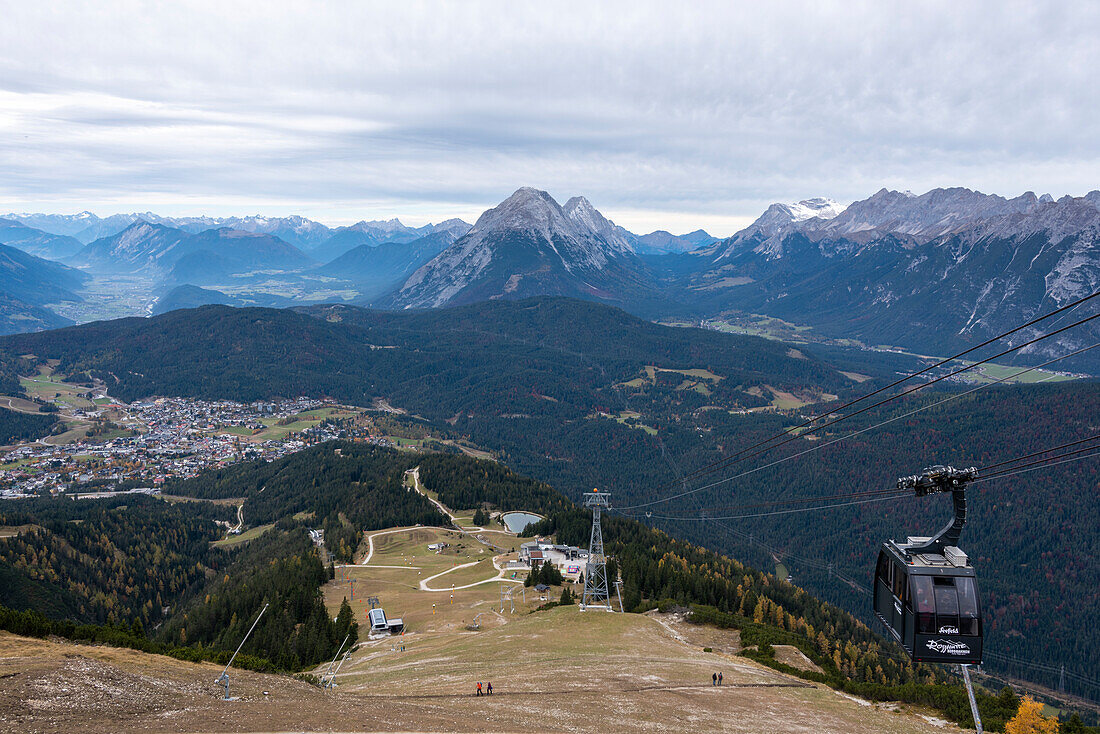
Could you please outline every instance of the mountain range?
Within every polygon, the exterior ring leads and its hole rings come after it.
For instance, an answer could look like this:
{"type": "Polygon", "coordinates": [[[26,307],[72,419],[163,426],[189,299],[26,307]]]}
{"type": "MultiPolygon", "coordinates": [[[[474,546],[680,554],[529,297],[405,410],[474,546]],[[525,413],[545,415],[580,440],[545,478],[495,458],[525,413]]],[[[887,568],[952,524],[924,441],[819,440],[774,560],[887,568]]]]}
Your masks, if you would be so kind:
{"type": "MultiPolygon", "coordinates": [[[[461,236],[472,226],[458,218],[412,228],[398,219],[363,221],[348,226],[332,227],[301,216],[269,217],[256,215],[243,217],[168,217],[149,212],[111,215],[103,218],[86,211],[72,215],[24,213],[0,214],[0,229],[9,222],[38,231],[34,236],[52,236],[68,238],[65,252],[32,252],[40,255],[61,258],[74,254],[81,245],[115,235],[138,222],[157,224],[195,234],[206,230],[227,228],[251,233],[272,235],[306,252],[318,262],[327,262],[361,244],[376,245],[388,242],[410,242],[445,229],[461,236]]],[[[623,230],[623,234],[640,254],[657,254],[687,252],[718,240],[701,229],[678,236],[662,230],[640,235],[623,230]]]]}
{"type": "MultiPolygon", "coordinates": [[[[459,219],[412,228],[396,220],[365,222],[333,229],[301,217],[165,218],[148,213],[99,218],[94,215],[14,215],[0,221],[0,241],[95,274],[141,273],[168,287],[185,284],[219,287],[264,282],[282,284],[245,303],[274,303],[286,296],[300,303],[342,300],[386,308],[435,308],[491,299],[514,299],[537,295],[573,296],[618,305],[643,316],[705,319],[728,314],[762,314],[813,328],[821,336],[936,353],[977,343],[1018,323],[1100,289],[1100,190],[1080,197],[1025,194],[1010,199],[962,188],[935,189],[921,195],[884,189],[847,207],[823,198],[772,204],[752,225],[721,241],[700,230],[677,238],[661,231],[639,236],[608,220],[583,196],[560,204],[546,192],[524,187],[482,215],[472,227],[459,219]],[[80,246],[92,232],[123,228],[80,246]]],[[[1030,349],[1033,360],[1081,348],[1100,337],[1100,329],[1085,329],[1030,349]]],[[[46,301],[5,290],[11,306],[45,307],[46,301]]],[[[1100,372],[1100,359],[1084,356],[1074,366],[1100,372]]],[[[29,282],[36,282],[36,260],[24,261],[29,282]]],[[[29,328],[42,328],[40,315],[22,322],[29,328]]],[[[209,296],[217,302],[233,302],[222,294],[209,296]]]]}
{"type": "Polygon", "coordinates": [[[139,221],[114,235],[95,240],[69,259],[70,264],[93,272],[122,273],[146,273],[169,278],[178,282],[204,282],[209,279],[223,278],[235,273],[254,270],[293,270],[309,266],[314,262],[295,247],[274,236],[223,228],[191,234],[176,228],[139,221]]]}
{"type": "MultiPolygon", "coordinates": [[[[831,208],[809,218],[771,208],[757,222],[732,237],[686,256],[693,261],[677,285],[698,314],[727,309],[760,313],[815,327],[824,334],[916,349],[935,354],[975,344],[1049,310],[1100,290],[1100,192],[1058,199],[1027,193],[1012,199],[958,188],[936,189],[919,196],[885,189],[840,211],[831,208]]],[[[1053,342],[1031,348],[1032,356],[1053,357],[1097,340],[1100,329],[1083,327],[1053,342]]],[[[1017,336],[1017,343],[1036,334],[1028,331],[1017,336]]]]}

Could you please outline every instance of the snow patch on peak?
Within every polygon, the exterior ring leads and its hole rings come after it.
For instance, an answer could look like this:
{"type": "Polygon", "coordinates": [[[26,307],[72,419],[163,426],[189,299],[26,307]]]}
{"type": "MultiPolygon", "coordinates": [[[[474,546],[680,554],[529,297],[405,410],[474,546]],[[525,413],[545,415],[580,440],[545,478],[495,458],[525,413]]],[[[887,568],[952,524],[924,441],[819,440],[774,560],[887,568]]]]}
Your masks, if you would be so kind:
{"type": "Polygon", "coordinates": [[[801,201],[797,203],[784,205],[789,211],[793,221],[803,221],[814,218],[829,219],[834,218],[844,211],[846,207],[830,199],[818,197],[801,201]]]}
{"type": "MultiPolygon", "coordinates": [[[[782,238],[791,230],[804,223],[827,222],[837,217],[846,210],[845,206],[825,197],[816,197],[795,203],[774,203],[750,226],[734,235],[719,246],[721,248],[716,260],[722,260],[740,250],[743,243],[751,242],[754,250],[762,253],[771,258],[782,257],[782,238]]],[[[891,193],[884,189],[874,196],[891,193]]]]}

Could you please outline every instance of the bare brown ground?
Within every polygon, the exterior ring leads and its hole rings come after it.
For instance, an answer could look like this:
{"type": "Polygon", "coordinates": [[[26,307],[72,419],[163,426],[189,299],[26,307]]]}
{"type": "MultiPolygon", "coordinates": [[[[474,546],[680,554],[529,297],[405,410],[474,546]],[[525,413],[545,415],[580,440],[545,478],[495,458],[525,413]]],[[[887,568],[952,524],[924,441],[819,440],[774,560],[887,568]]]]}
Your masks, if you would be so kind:
{"type": "Polygon", "coordinates": [[[409,653],[392,653],[388,642],[365,646],[340,676],[336,690],[324,691],[292,678],[232,670],[231,694],[240,700],[224,702],[214,681],[221,668],[126,650],[29,639],[0,633],[0,731],[86,733],[354,731],[510,732],[514,731],[872,732],[918,733],[956,731],[935,726],[912,714],[890,711],[788,678],[744,660],[736,661],[690,649],[653,621],[633,615],[587,614],[593,634],[576,634],[558,655],[551,637],[582,622],[576,609],[559,609],[547,615],[525,615],[514,623],[479,633],[406,635],[409,653]],[[471,695],[475,678],[495,681],[494,697],[471,695]],[[725,671],[726,685],[718,689],[709,685],[709,671],[717,666],[725,671]],[[501,649],[515,650],[508,659],[500,657],[501,649]],[[594,635],[608,638],[597,647],[594,635]]]}
{"type": "Polygon", "coordinates": [[[776,660],[780,662],[800,670],[819,673],[823,673],[823,670],[796,647],[785,645],[773,645],[776,660]]]}

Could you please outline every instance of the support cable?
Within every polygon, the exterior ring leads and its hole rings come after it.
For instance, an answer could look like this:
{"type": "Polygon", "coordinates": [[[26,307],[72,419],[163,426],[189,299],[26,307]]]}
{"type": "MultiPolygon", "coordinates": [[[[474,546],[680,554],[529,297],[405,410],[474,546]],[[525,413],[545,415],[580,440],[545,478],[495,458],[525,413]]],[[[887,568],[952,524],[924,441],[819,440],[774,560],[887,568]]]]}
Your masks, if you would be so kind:
{"type": "MultiPolygon", "coordinates": [[[[1024,369],[1012,375],[979,385],[969,390],[951,395],[943,399],[927,405],[919,407],[907,413],[887,419],[873,425],[768,463],[762,466],[739,473],[733,476],[673,495],[648,502],[621,507],[620,510],[643,508],[666,502],[715,487],[747,475],[808,454],[852,437],[872,430],[923,411],[963,397],[995,384],[1002,383],[1053,363],[1082,353],[1100,346],[1099,342],[1049,360],[1037,366],[1024,369]]],[[[913,393],[938,381],[975,367],[983,363],[974,364],[908,390],[838,419],[811,429],[801,434],[737,460],[741,461],[781,446],[809,433],[828,427],[897,398],[913,393]]],[[[1098,314],[1064,328],[1070,328],[1086,321],[1100,317],[1098,314]]],[[[1013,349],[1023,348],[1032,342],[1029,342],[1013,349]]],[[[1054,332],[1038,339],[1046,338],[1058,332],[1054,332]]],[[[996,355],[989,359],[995,359],[1002,355],[996,355]]]]}
{"type": "MultiPolygon", "coordinates": [[[[707,516],[685,516],[657,515],[650,512],[643,513],[627,512],[626,508],[616,509],[620,514],[636,519],[643,517],[650,519],[695,521],[745,519],[781,515],[851,506],[904,498],[911,496],[910,491],[898,491],[896,488],[877,490],[882,496],[841,503],[835,503],[811,507],[787,509],[768,512],[713,517],[707,516]]],[[[1100,456],[1100,447],[1095,445],[1035,461],[1019,466],[1007,468],[990,476],[982,476],[972,482],[976,483],[997,479],[1090,458],[1100,456]]]]}
{"type": "MultiPolygon", "coordinates": [[[[720,469],[744,453],[811,425],[816,421],[834,414],[914,378],[918,377],[959,358],[1056,315],[1071,310],[1075,310],[1084,303],[1100,295],[1100,290],[1051,312],[989,339],[977,345],[904,377],[853,400],[819,416],[815,416],[800,424],[784,430],[777,434],[740,450],[731,456],[718,460],[686,474],[676,482],[668,484],[665,489],[670,488],[683,481],[720,469]]],[[[984,364],[987,360],[970,365],[967,369],[984,364]]],[[[1070,328],[1091,319],[1086,319],[1064,328],[1070,328]]],[[[1015,348],[1021,348],[1033,342],[1028,342],[1015,348]]],[[[1059,333],[1065,329],[1061,329],[1055,333],[1059,333]]]]}

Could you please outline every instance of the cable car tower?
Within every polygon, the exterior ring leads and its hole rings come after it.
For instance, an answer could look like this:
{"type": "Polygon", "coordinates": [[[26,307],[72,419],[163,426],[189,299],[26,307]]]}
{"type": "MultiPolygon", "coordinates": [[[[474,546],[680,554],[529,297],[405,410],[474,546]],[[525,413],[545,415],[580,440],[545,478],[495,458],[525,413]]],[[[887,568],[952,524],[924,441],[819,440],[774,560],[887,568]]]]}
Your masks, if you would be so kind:
{"type": "Polygon", "coordinates": [[[914,662],[958,664],[965,681],[978,733],[983,731],[970,682],[968,665],[982,663],[983,630],[975,571],[967,556],[957,545],[967,517],[966,490],[968,484],[977,478],[978,470],[973,467],[962,469],[939,465],[924,469],[922,474],[898,478],[898,490],[912,490],[917,497],[951,492],[955,516],[936,535],[929,537],[908,537],[905,543],[888,540],[881,547],[876,568],[873,602],[875,616],[904,648],[914,662]]]}
{"type": "Polygon", "coordinates": [[[601,509],[610,509],[610,493],[600,493],[598,488],[589,493],[584,493],[584,505],[593,509],[593,518],[588,559],[585,570],[584,587],[580,610],[585,611],[591,609],[614,611],[609,594],[601,525],[601,509]]]}

